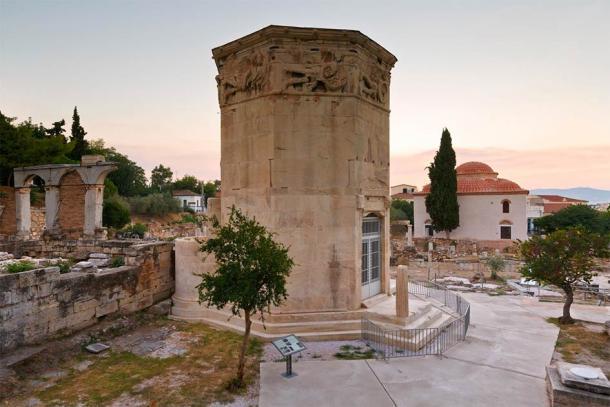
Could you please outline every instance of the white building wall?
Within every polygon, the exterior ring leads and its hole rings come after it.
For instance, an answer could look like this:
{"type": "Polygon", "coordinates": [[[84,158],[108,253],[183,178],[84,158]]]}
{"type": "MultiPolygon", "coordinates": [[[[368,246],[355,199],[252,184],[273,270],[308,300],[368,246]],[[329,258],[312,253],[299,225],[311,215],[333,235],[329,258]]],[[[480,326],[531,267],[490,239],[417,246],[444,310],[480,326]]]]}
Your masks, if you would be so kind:
{"type": "MultiPolygon", "coordinates": [[[[500,222],[509,220],[512,224],[511,236],[513,240],[519,239],[523,240],[527,239],[526,194],[510,194],[506,195],[458,195],[460,219],[460,226],[449,234],[451,239],[500,240],[500,222]],[[510,213],[502,213],[502,200],[510,200],[510,213]]],[[[425,222],[430,219],[425,207],[425,196],[416,195],[414,206],[414,237],[419,238],[426,237],[425,228],[425,222]]],[[[435,237],[445,237],[445,232],[435,233],[435,237]]]]}

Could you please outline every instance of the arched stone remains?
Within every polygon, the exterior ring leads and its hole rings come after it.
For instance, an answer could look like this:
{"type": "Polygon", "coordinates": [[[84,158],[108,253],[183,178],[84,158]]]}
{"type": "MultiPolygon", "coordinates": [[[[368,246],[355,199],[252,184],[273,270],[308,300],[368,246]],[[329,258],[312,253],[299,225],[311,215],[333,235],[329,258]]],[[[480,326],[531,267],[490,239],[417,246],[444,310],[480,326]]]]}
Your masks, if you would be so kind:
{"type": "MultiPolygon", "coordinates": [[[[63,233],[60,220],[61,199],[70,199],[70,192],[65,188],[74,188],[76,183],[82,183],[81,189],[84,189],[84,200],[82,204],[82,222],[77,221],[82,231],[72,232],[71,237],[99,237],[103,235],[102,220],[102,214],[104,183],[106,176],[117,168],[114,163],[105,161],[104,156],[93,155],[82,157],[80,164],[53,164],[16,168],[14,170],[15,199],[16,211],[17,237],[21,239],[28,239],[30,235],[31,224],[30,211],[30,185],[33,178],[38,175],[45,183],[45,228],[48,233],[63,233]],[[61,183],[71,177],[77,182],[68,183],[61,183]]],[[[80,216],[80,213],[73,213],[69,216],[80,216]]],[[[75,212],[79,212],[77,207],[75,212]]]]}

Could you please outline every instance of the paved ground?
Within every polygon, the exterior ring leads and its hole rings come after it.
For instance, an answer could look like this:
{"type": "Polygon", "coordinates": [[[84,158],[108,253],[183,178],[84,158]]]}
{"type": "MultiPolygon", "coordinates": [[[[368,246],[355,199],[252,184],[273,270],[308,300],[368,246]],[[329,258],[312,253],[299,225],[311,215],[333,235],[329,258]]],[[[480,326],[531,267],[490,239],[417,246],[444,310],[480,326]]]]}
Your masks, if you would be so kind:
{"type": "Polygon", "coordinates": [[[260,407],[277,406],[432,406],[548,406],[548,401],[545,388],[545,367],[551,359],[558,332],[557,327],[544,321],[547,313],[556,316],[562,304],[544,304],[540,307],[525,297],[502,296],[494,297],[483,294],[464,294],[472,305],[472,321],[467,341],[450,350],[443,359],[436,357],[398,358],[388,361],[312,361],[293,364],[298,377],[287,379],[280,376],[285,366],[280,363],[261,363],[261,387],[259,403],[260,407]]]}

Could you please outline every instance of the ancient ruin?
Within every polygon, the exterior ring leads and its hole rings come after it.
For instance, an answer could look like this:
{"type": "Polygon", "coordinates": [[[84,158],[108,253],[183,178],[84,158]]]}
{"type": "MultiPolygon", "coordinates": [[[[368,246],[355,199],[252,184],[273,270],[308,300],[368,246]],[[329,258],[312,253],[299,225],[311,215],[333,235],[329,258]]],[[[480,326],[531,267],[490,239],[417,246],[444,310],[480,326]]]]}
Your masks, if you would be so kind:
{"type": "MultiPolygon", "coordinates": [[[[219,102],[221,109],[221,170],[223,190],[222,201],[216,205],[220,218],[225,220],[230,205],[236,205],[278,234],[278,238],[289,247],[297,266],[288,279],[289,299],[283,307],[272,309],[267,321],[267,331],[259,324],[252,327],[260,335],[287,331],[281,325],[290,322],[309,323],[327,321],[308,329],[334,336],[358,336],[362,302],[376,296],[389,294],[389,96],[390,72],[397,59],[392,54],[358,31],[271,26],[214,49],[213,54],[219,73],[217,77],[219,102]]],[[[202,308],[197,302],[195,287],[198,277],[192,275],[203,270],[195,242],[178,241],[176,246],[178,276],[172,314],[178,318],[199,319],[225,325],[226,313],[202,308]]]]}
{"type": "Polygon", "coordinates": [[[18,168],[14,168],[14,188],[3,186],[3,203],[4,210],[0,210],[0,232],[7,240],[26,240],[32,237],[32,212],[30,206],[30,191],[33,179],[37,177],[43,182],[45,193],[45,212],[44,232],[49,235],[66,238],[92,238],[105,236],[102,224],[102,210],[104,183],[106,176],[116,168],[113,163],[106,162],[103,156],[83,156],[80,164],[52,164],[18,168]]]}

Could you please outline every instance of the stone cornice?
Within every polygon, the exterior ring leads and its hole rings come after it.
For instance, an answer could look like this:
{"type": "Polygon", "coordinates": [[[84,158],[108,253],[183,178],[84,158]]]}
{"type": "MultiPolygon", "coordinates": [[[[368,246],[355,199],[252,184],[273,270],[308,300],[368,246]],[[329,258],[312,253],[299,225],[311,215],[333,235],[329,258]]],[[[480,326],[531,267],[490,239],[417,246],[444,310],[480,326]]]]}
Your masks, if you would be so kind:
{"type": "Polygon", "coordinates": [[[380,59],[392,68],[398,59],[391,53],[367,36],[356,30],[329,29],[323,28],[311,28],[271,25],[238,39],[213,49],[212,54],[218,66],[219,61],[228,56],[243,50],[273,39],[284,39],[308,41],[342,41],[354,43],[359,45],[380,59]]]}

